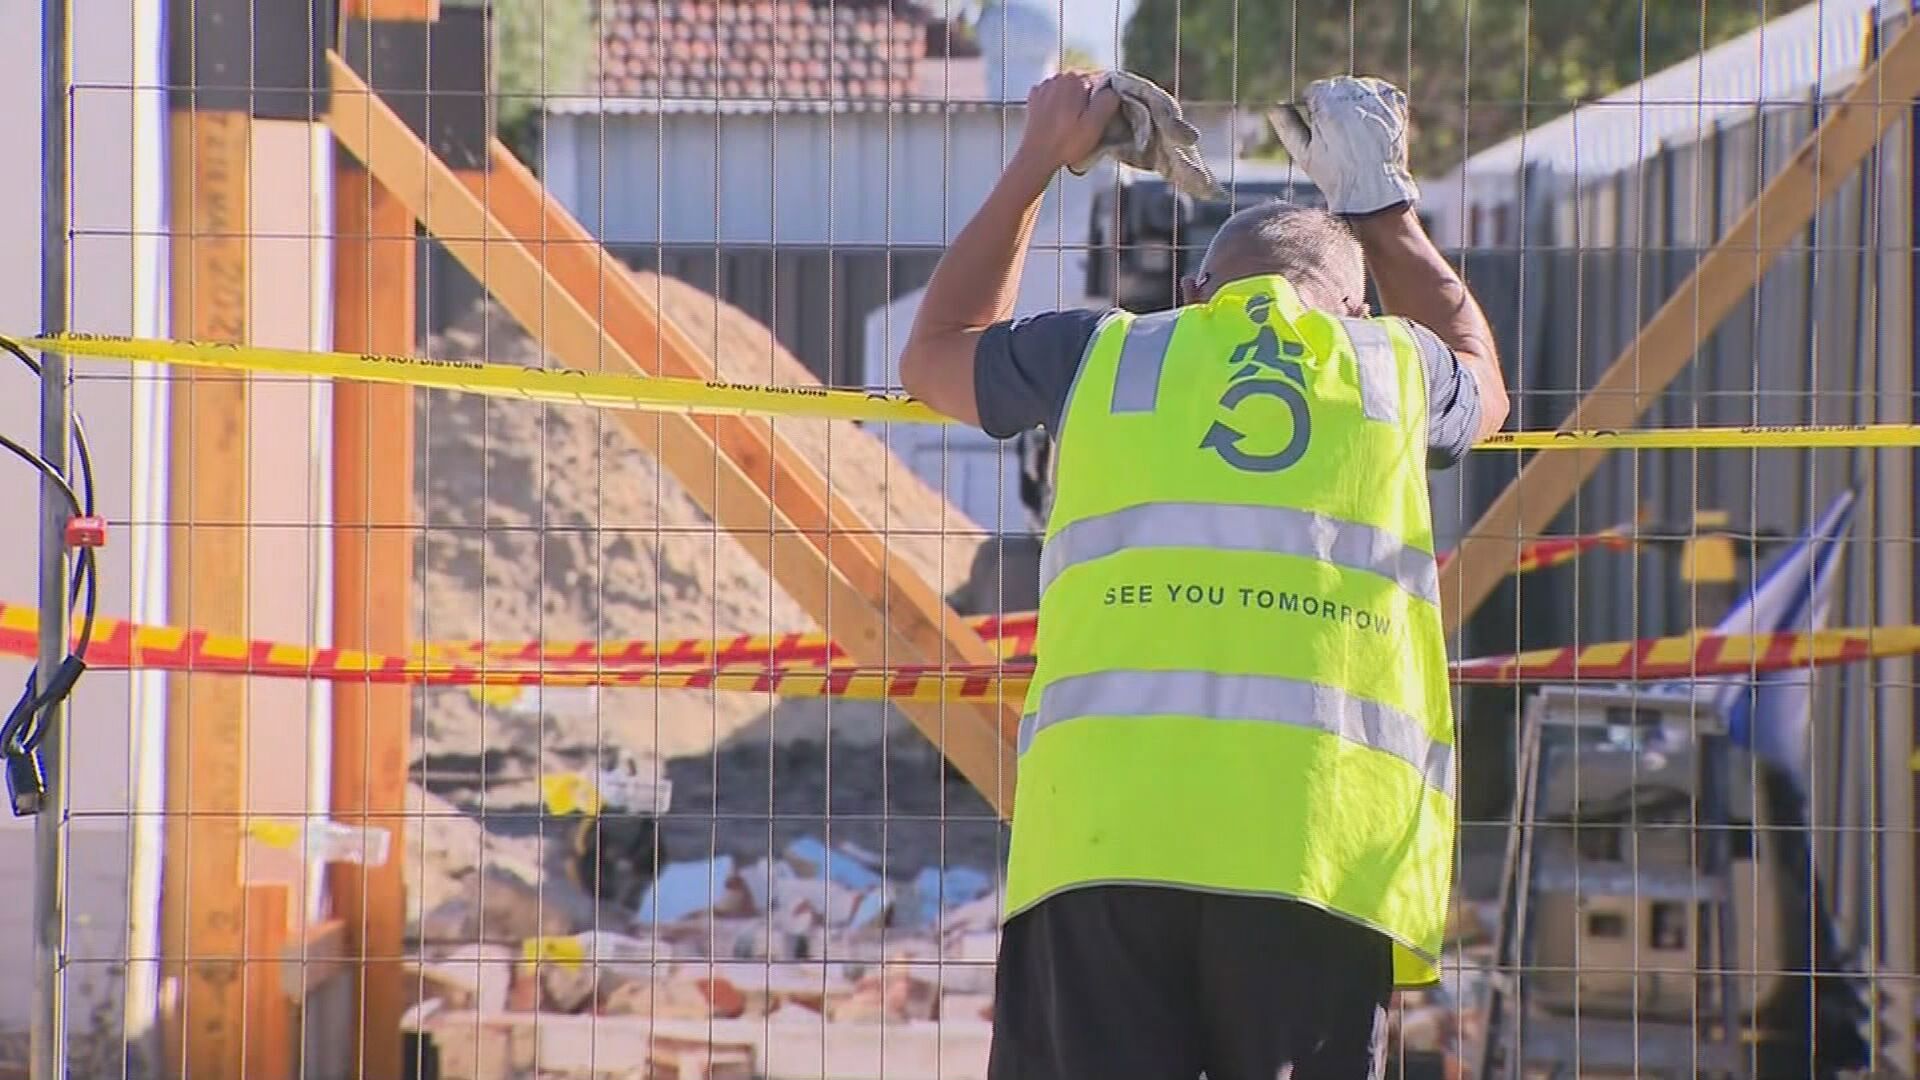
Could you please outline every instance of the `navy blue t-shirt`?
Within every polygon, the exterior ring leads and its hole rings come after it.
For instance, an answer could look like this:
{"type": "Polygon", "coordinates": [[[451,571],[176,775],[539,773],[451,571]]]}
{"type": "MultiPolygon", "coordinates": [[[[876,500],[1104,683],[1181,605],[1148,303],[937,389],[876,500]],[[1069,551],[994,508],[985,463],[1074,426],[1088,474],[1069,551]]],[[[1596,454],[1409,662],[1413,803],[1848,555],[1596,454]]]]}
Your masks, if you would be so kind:
{"type": "MultiPolygon", "coordinates": [[[[986,329],[977,343],[974,378],[977,408],[982,429],[993,438],[1006,439],[1040,426],[1057,434],[1073,379],[1095,329],[1109,311],[1096,309],[1063,309],[996,323],[986,329]]],[[[1473,444],[1480,420],[1481,408],[1478,385],[1461,361],[1431,330],[1410,320],[1402,320],[1411,330],[1424,363],[1429,402],[1428,417],[1429,469],[1444,470],[1455,465],[1473,444]]]]}

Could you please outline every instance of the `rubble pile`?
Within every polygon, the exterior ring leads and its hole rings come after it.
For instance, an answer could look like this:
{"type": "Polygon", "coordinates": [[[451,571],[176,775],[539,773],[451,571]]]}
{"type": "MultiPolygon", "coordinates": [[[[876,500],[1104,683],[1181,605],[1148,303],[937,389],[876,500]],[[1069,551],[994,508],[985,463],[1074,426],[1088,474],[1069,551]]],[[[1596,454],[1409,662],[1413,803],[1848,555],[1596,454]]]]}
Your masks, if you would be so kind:
{"type": "Polygon", "coordinates": [[[962,1002],[975,1014],[990,994],[998,909],[997,882],[985,872],[966,867],[926,868],[904,882],[881,877],[875,856],[847,844],[831,849],[816,838],[792,842],[779,856],[743,865],[731,856],[665,866],[622,926],[611,926],[618,914],[556,902],[553,891],[494,867],[474,878],[466,895],[447,900],[424,917],[419,934],[430,972],[487,959],[514,970],[511,979],[495,975],[462,993],[565,1013],[589,1011],[687,1018],[736,1018],[794,1005],[837,1019],[930,1019],[944,994],[979,995],[980,1002],[962,1002]]]}
{"type": "Polygon", "coordinates": [[[1431,989],[1399,992],[1388,1018],[1387,1046],[1394,1066],[1388,1073],[1409,1080],[1464,1080],[1479,1058],[1487,1030],[1488,982],[1493,960],[1495,915],[1494,906],[1458,897],[1452,906],[1440,982],[1431,989]]]}
{"type": "MultiPolygon", "coordinates": [[[[769,1055],[781,1055],[806,1075],[819,1076],[818,1049],[849,1033],[899,1041],[917,1030],[932,1048],[918,1056],[941,1063],[940,1077],[983,1076],[965,1056],[990,1037],[1000,894],[996,876],[974,867],[927,867],[904,879],[883,875],[877,854],[845,842],[832,846],[812,836],[795,839],[773,856],[744,861],[730,855],[665,865],[635,908],[587,913],[543,900],[541,887],[496,870],[475,877],[468,895],[449,901],[423,920],[417,981],[423,989],[420,1026],[436,1031],[435,1014],[462,1032],[475,1016],[551,1025],[566,1018],[641,1025],[646,1045],[670,1056],[700,1052],[718,1076],[771,1077],[789,1074],[769,1067],[769,1055]],[[801,1051],[815,1047],[810,1074],[801,1051]],[[948,1041],[965,1040],[957,1061],[948,1041]]],[[[1484,904],[1457,903],[1443,982],[1430,990],[1400,993],[1389,1016],[1388,1045],[1393,1074],[1414,1080],[1464,1077],[1485,1036],[1491,917],[1484,904]]],[[[897,1060],[885,1075],[909,1077],[921,1072],[897,1060]]],[[[581,1038],[608,1039],[612,1027],[581,1028],[581,1038]]],[[[507,1079],[536,1073],[470,1073],[507,1079]]]]}
{"type": "MultiPolygon", "coordinates": [[[[1000,896],[997,880],[982,869],[928,867],[901,881],[881,875],[876,854],[804,836],[776,855],[744,863],[730,855],[664,866],[637,907],[624,912],[552,902],[549,885],[491,866],[421,919],[410,981],[420,991],[405,1026],[432,1034],[436,1043],[490,1045],[472,1033],[485,1026],[499,1034],[538,1023],[556,1040],[554,1023],[574,1016],[616,1026],[590,1028],[581,1038],[606,1040],[622,1024],[638,1024],[650,1075],[681,1076],[679,1059],[698,1053],[708,1076],[770,1077],[769,1055],[800,1065],[801,1048],[813,1044],[815,1076],[826,1029],[873,1033],[925,1026],[930,1049],[919,1056],[939,1061],[956,1036],[983,1050],[989,1028],[1000,896]]],[[[440,1063],[444,1079],[498,1080],[545,1075],[515,1068],[511,1039],[490,1056],[465,1046],[440,1063]]],[[[640,1076],[610,1043],[600,1053],[610,1076],[640,1076]]],[[[980,1073],[949,1060],[943,1076],[964,1077],[980,1073]]]]}

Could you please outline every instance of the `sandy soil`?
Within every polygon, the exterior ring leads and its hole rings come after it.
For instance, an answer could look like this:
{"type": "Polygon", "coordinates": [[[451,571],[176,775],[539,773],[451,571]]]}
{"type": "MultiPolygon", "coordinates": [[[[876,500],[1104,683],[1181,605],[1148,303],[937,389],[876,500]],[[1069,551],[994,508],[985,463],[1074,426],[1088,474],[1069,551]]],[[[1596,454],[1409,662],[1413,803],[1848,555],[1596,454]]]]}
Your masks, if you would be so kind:
{"type": "MultiPolygon", "coordinates": [[[[752,859],[801,834],[826,835],[830,807],[834,835],[883,851],[902,876],[936,863],[997,866],[999,829],[985,806],[892,711],[858,703],[777,702],[755,695],[639,690],[557,693],[488,706],[460,689],[426,691],[417,716],[415,795],[428,816],[410,843],[408,875],[418,910],[450,895],[480,866],[504,859],[529,867],[552,863],[535,808],[537,771],[579,768],[612,748],[667,758],[676,804],[664,836],[670,859],[703,858],[714,850],[752,859]],[[941,817],[977,819],[942,828],[941,817]]],[[[593,411],[452,394],[421,394],[416,469],[426,532],[420,550],[421,633],[426,638],[655,638],[763,633],[813,628],[807,616],[629,437],[616,419],[593,411]]],[[[890,552],[948,594],[963,584],[984,533],[903,466],[875,436],[853,424],[788,420],[777,428],[825,473],[830,487],[886,536],[890,552]]],[[[760,324],[680,281],[639,274],[643,286],[696,341],[715,349],[723,378],[792,384],[817,382],[760,324]]],[[[482,304],[432,344],[436,354],[521,364],[541,363],[537,345],[498,309],[482,304]]]]}

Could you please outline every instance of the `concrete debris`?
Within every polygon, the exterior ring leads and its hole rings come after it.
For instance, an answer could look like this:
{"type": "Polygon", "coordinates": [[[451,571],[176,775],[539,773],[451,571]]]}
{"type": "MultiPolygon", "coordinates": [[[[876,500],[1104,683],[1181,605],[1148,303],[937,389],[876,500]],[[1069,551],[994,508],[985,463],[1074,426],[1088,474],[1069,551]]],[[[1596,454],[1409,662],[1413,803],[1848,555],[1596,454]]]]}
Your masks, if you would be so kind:
{"type": "Polygon", "coordinates": [[[681,1019],[735,1019],[747,1015],[754,1000],[729,980],[721,976],[695,974],[690,970],[665,970],[649,980],[623,982],[601,998],[596,1011],[604,1015],[632,1015],[646,1017],[681,1019]]]}
{"type": "Polygon", "coordinates": [[[993,995],[989,993],[970,994],[949,992],[942,995],[939,1002],[936,1018],[944,1022],[977,1020],[991,1022],[993,1013],[993,995]]]}
{"type": "Polygon", "coordinates": [[[827,1004],[826,1015],[830,1021],[902,1022],[934,1019],[937,1012],[938,992],[934,984],[909,972],[883,969],[862,979],[849,994],[827,1004]]]}
{"type": "Polygon", "coordinates": [[[945,991],[991,994],[999,941],[998,935],[990,931],[972,931],[948,937],[941,942],[941,980],[945,991]]]}
{"type": "Polygon", "coordinates": [[[517,963],[514,968],[507,996],[506,1011],[513,1013],[541,1012],[542,991],[534,964],[517,963]]]}
{"type": "Polygon", "coordinates": [[[943,913],[939,921],[939,929],[943,936],[951,937],[974,932],[996,932],[1000,919],[1000,903],[997,891],[943,913]]]}
{"type": "MultiPolygon", "coordinates": [[[[801,836],[772,857],[745,864],[730,856],[665,865],[652,882],[624,931],[582,928],[606,921],[607,907],[582,917],[573,905],[552,903],[511,864],[490,864],[469,879],[471,887],[421,917],[422,939],[466,939],[464,947],[435,946],[418,968],[419,983],[444,1013],[479,1017],[535,1014],[614,1017],[650,1024],[755,1020],[786,1023],[902,1024],[937,1020],[981,1024],[990,1016],[999,899],[993,876],[967,867],[928,868],[905,880],[882,873],[881,858],[858,848],[801,836]]],[[[724,1062],[685,1057],[648,1064],[646,1075],[681,1075],[663,1069],[709,1068],[714,1077],[748,1064],[737,1057],[724,1062]]]]}
{"type": "MultiPolygon", "coordinates": [[[[423,936],[469,934],[462,948],[434,947],[415,969],[424,997],[437,998],[443,1014],[473,1017],[480,1024],[532,1017],[604,1017],[607,1024],[634,1025],[654,1041],[644,1056],[636,1046],[619,1076],[745,1078],[769,1067],[768,1054],[792,1056],[827,1032],[935,1031],[941,1040],[990,1031],[1001,913],[999,884],[990,873],[966,867],[928,867],[908,875],[887,872],[881,859],[856,847],[802,836],[772,855],[749,862],[730,856],[666,865],[652,883],[625,932],[567,923],[572,908],[550,902],[511,867],[491,865],[473,877],[468,893],[435,907],[421,919],[423,936]],[[713,1032],[710,1042],[676,1046],[662,1037],[693,1025],[713,1032]],[[727,1024],[753,1035],[749,1046],[728,1045],[719,1034],[727,1024]],[[502,942],[501,933],[542,940],[502,942]]],[[[1452,920],[1446,977],[1432,990],[1399,994],[1386,1032],[1390,1056],[1409,1077],[1455,1077],[1476,1058],[1485,1036],[1490,944],[1488,911],[1463,902],[1452,920]]]]}
{"type": "Polygon", "coordinates": [[[708,1019],[712,1014],[712,1007],[706,993],[698,986],[689,981],[660,979],[625,983],[617,987],[600,1003],[596,1011],[603,1015],[629,1015],[661,1019],[708,1019]]]}
{"type": "Polygon", "coordinates": [[[1497,905],[1463,900],[1452,905],[1449,910],[1446,937],[1450,948],[1459,949],[1491,944],[1498,924],[1499,914],[1497,905]]]}
{"type": "Polygon", "coordinates": [[[422,999],[439,999],[445,1007],[487,1014],[505,1011],[517,956],[513,949],[503,945],[477,943],[448,949],[409,967],[408,980],[417,985],[422,999]]]}
{"type": "Polygon", "coordinates": [[[755,1057],[750,1046],[725,1045],[657,1037],[650,1044],[646,1070],[641,1074],[644,1080],[755,1080],[757,1072],[755,1057]]]}
{"type": "Polygon", "coordinates": [[[538,967],[542,1006],[553,1011],[571,1014],[580,1012],[591,1006],[601,995],[604,987],[608,993],[627,981],[595,966],[567,963],[546,963],[538,967]]]}
{"type": "Polygon", "coordinates": [[[471,904],[463,897],[456,896],[447,898],[421,915],[416,935],[423,943],[456,942],[472,940],[476,924],[471,904]]]}
{"type": "Polygon", "coordinates": [[[434,911],[439,930],[454,930],[439,939],[516,944],[530,937],[565,934],[590,917],[590,911],[579,905],[573,889],[541,888],[537,873],[531,875],[503,861],[489,864],[467,880],[466,895],[441,904],[434,911]]]}

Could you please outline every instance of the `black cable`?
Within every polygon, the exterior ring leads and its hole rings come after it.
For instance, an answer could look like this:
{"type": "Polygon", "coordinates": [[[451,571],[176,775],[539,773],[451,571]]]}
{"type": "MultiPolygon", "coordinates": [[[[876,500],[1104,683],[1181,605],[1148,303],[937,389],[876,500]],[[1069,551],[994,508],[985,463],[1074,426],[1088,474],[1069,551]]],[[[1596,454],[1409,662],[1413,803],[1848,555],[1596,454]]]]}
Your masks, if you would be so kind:
{"type": "Polygon", "coordinates": [[[83,505],[80,497],[65,478],[45,459],[4,434],[0,432],[0,445],[36,469],[53,482],[77,517],[84,514],[83,505]]]}
{"type": "MultiPolygon", "coordinates": [[[[0,755],[4,755],[7,784],[16,815],[37,813],[46,788],[35,752],[47,731],[41,720],[46,709],[68,696],[83,673],[97,615],[98,589],[98,560],[91,547],[82,546],[76,556],[67,591],[68,607],[80,603],[79,626],[74,648],[42,685],[41,672],[36,664],[19,699],[0,728],[0,755]]],[[[81,490],[77,493],[68,479],[47,460],[1,433],[0,446],[36,469],[62,495],[74,517],[92,517],[96,509],[96,484],[90,448],[82,422],[75,415],[72,421],[74,450],[81,476],[81,490]]],[[[44,378],[44,368],[16,342],[0,337],[0,348],[18,358],[37,378],[44,378]]]]}
{"type": "MultiPolygon", "coordinates": [[[[76,412],[72,419],[75,448],[82,479],[80,504],[85,515],[93,515],[95,505],[95,481],[89,446],[81,419],[76,412]]],[[[42,367],[24,348],[10,339],[0,337],[0,349],[9,352],[19,360],[37,377],[41,377],[42,367]]]]}
{"type": "MultiPolygon", "coordinates": [[[[38,669],[30,677],[21,699],[0,731],[0,753],[12,754],[32,751],[45,735],[37,720],[44,709],[71,689],[71,681],[78,673],[63,679],[58,672],[45,690],[38,690],[38,669]]],[[[69,594],[69,605],[77,601],[85,590],[78,637],[69,660],[82,666],[90,643],[97,610],[97,565],[91,548],[81,548],[73,570],[69,594]]],[[[0,433],[0,446],[32,466],[54,484],[76,516],[85,516],[86,506],[65,478],[46,461],[6,435],[0,433]]]]}

